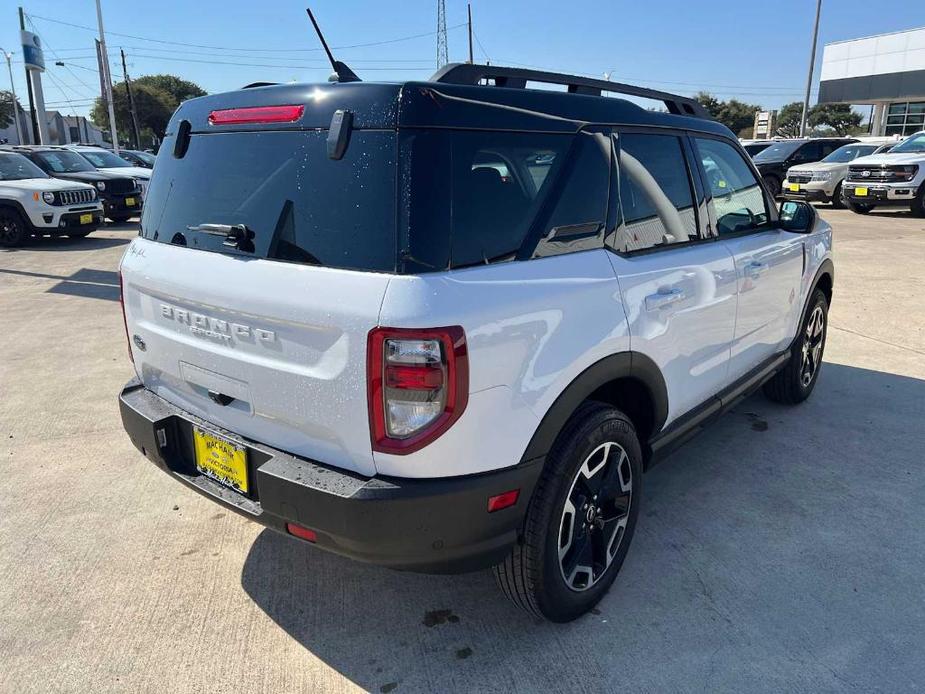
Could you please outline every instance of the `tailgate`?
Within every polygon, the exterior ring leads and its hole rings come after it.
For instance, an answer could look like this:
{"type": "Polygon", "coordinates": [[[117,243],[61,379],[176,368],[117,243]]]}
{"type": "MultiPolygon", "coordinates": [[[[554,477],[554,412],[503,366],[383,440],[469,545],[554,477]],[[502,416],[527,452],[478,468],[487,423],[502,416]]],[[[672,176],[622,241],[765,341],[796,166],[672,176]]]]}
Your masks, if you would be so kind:
{"type": "Polygon", "coordinates": [[[139,238],[133,241],[124,258],[122,268],[127,326],[136,369],[145,386],[166,400],[221,427],[288,452],[368,475],[375,474],[368,424],[366,372],[366,341],[369,330],[376,326],[389,275],[321,267],[208,252],[139,238]]]}

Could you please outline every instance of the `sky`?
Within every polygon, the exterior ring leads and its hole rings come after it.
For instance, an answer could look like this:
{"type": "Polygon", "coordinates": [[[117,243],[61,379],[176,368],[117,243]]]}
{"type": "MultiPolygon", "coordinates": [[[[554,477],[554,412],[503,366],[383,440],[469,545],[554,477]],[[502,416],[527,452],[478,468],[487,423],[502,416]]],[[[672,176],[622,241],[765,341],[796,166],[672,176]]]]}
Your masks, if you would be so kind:
{"type": "MultiPolygon", "coordinates": [[[[684,94],[705,90],[723,99],[736,98],[768,108],[803,99],[816,0],[655,0],[648,2],[637,0],[472,0],[476,61],[599,76],[610,72],[611,79],[684,94]]],[[[373,81],[425,79],[436,69],[436,0],[403,0],[399,2],[361,2],[357,0],[162,0],[155,2],[101,0],[114,81],[121,80],[120,47],[125,50],[129,76],[170,73],[195,82],[210,93],[236,89],[250,82],[325,81],[330,71],[304,10],[309,1],[337,58],[349,64],[362,79],[373,81]]],[[[86,116],[99,87],[94,50],[96,19],[94,0],[23,0],[28,29],[36,30],[44,42],[47,71],[43,77],[47,108],[86,116]]],[[[902,11],[877,11],[893,4],[868,0],[824,0],[812,98],[814,103],[824,43],[925,26],[925,2],[903,3],[902,11]]],[[[14,51],[13,73],[17,96],[27,103],[15,0],[1,0],[0,5],[0,47],[14,51]]],[[[466,4],[463,0],[445,0],[450,61],[467,60],[466,4]]],[[[8,75],[2,74],[0,88],[9,89],[8,75]]]]}

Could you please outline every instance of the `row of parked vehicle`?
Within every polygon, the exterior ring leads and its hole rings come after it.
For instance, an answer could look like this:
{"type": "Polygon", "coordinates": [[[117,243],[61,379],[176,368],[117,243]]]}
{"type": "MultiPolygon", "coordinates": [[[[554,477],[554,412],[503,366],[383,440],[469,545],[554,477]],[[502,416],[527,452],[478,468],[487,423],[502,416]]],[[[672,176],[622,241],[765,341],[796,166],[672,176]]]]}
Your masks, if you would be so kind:
{"type": "Polygon", "coordinates": [[[0,246],[18,246],[31,236],[48,235],[66,235],[72,238],[83,238],[99,227],[106,217],[119,224],[140,213],[151,172],[150,166],[137,166],[130,160],[101,147],[80,145],[54,146],[13,146],[0,149],[0,246]]]}
{"type": "Polygon", "coordinates": [[[925,130],[900,141],[889,138],[828,138],[775,140],[747,142],[742,144],[752,158],[770,192],[776,197],[814,202],[827,202],[838,208],[848,207],[856,213],[867,214],[877,206],[906,207],[916,216],[925,216],[925,130]]]}

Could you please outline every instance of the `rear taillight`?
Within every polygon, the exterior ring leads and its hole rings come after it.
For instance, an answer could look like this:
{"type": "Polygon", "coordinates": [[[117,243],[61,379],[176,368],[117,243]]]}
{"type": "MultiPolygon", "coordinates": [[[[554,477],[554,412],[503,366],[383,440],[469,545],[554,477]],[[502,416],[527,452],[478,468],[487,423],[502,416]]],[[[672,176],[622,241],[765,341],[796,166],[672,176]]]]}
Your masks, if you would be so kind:
{"type": "Polygon", "coordinates": [[[304,112],[304,105],[281,105],[279,106],[271,106],[236,108],[211,111],[207,121],[212,125],[248,124],[267,123],[292,122],[299,120],[304,112]]]}
{"type": "Polygon", "coordinates": [[[368,391],[370,424],[373,450],[404,455],[418,450],[444,433],[460,416],[466,407],[468,396],[468,366],[465,333],[460,326],[424,329],[375,328],[368,335],[368,391]]]}
{"type": "Polygon", "coordinates": [[[134,365],[134,361],[129,333],[125,308],[125,285],[124,278],[120,268],[119,272],[120,288],[120,304],[122,312],[125,334],[127,342],[127,347],[130,360],[134,365]]]}

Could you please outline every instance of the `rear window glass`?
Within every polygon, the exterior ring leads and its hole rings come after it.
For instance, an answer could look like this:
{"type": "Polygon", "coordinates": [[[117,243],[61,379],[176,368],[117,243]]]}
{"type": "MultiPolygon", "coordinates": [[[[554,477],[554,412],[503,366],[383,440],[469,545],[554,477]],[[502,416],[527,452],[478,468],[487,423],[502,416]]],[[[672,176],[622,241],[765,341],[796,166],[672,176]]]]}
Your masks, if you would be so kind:
{"type": "Polygon", "coordinates": [[[404,264],[419,271],[482,264],[513,259],[521,247],[568,155],[573,136],[530,133],[439,131],[406,132],[402,143],[403,167],[401,187],[403,199],[404,264]]]}
{"type": "Polygon", "coordinates": [[[395,132],[355,130],[342,160],[332,160],[327,156],[325,131],[268,131],[192,135],[186,155],[179,159],[173,157],[173,137],[167,139],[146,196],[141,232],[146,238],[224,253],[348,269],[390,272],[395,270],[396,171],[395,132]],[[224,235],[189,228],[204,225],[245,225],[253,234],[253,253],[226,246],[224,235]]]}

